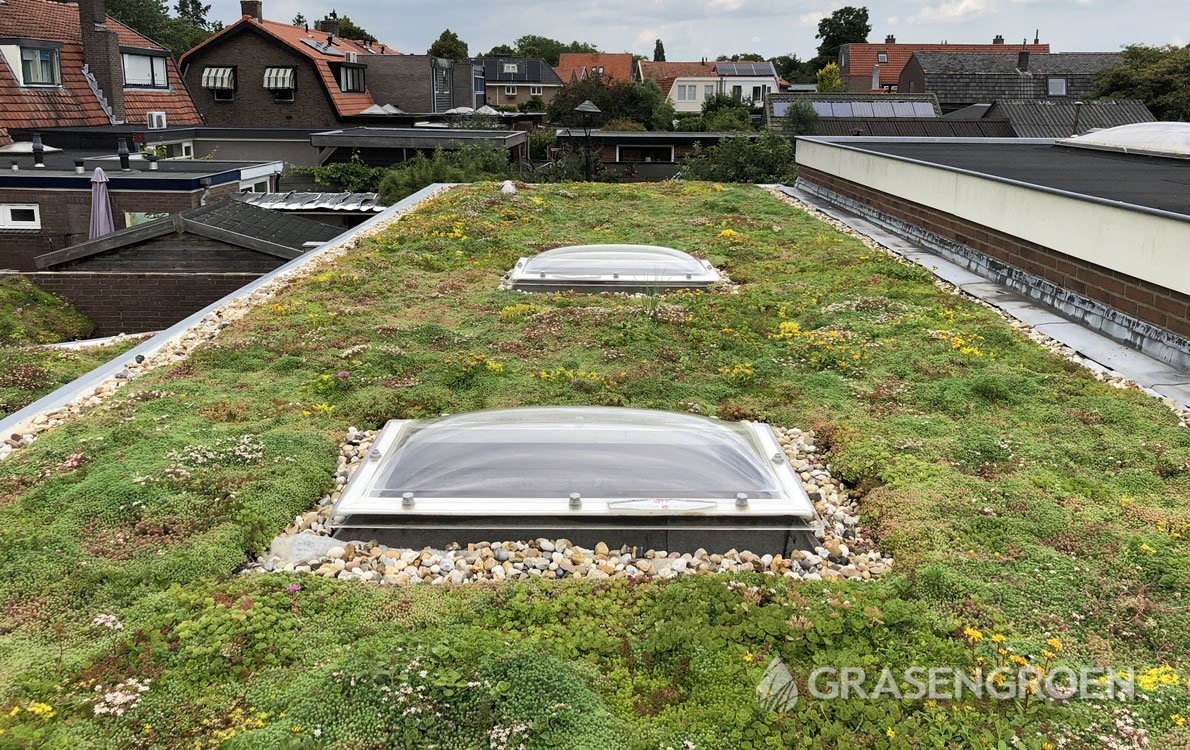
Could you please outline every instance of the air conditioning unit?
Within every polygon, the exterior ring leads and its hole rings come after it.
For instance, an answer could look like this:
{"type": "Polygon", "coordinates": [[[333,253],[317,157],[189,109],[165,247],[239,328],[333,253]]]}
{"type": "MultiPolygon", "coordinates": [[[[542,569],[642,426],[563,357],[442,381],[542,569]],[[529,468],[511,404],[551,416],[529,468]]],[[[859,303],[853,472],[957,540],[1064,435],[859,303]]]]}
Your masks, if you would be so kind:
{"type": "Polygon", "coordinates": [[[147,125],[149,130],[163,129],[167,128],[167,120],[166,113],[161,111],[147,112],[147,125]]]}
{"type": "Polygon", "coordinates": [[[346,58],[346,62],[351,63],[358,63],[358,53],[349,51],[345,53],[346,58]]]}

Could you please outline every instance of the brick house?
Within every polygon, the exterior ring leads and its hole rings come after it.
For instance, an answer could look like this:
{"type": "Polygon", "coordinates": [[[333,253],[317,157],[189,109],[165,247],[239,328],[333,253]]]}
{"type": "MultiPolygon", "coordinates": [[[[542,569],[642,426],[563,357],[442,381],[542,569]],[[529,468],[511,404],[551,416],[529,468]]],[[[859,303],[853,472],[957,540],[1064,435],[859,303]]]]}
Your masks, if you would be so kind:
{"type": "Polygon", "coordinates": [[[720,91],[720,79],[713,64],[705,62],[655,62],[641,59],[638,63],[639,79],[644,80],[652,80],[656,82],[664,95],[673,103],[676,113],[701,112],[703,101],[720,91]]]}
{"type": "Polygon", "coordinates": [[[106,15],[104,0],[79,0],[78,4],[45,0],[4,0],[0,9],[0,127],[23,128],[112,125],[126,122],[155,127],[203,124],[168,50],[106,15]]]}
{"type": "MultiPolygon", "coordinates": [[[[1049,53],[1050,45],[1035,38],[1034,43],[1026,45],[1006,44],[1003,36],[997,35],[990,44],[952,44],[948,43],[932,44],[898,43],[894,35],[888,35],[883,43],[851,43],[840,46],[838,63],[842,81],[847,91],[864,92],[875,90],[897,91],[903,68],[915,52],[976,52],[992,54],[1014,54],[1021,49],[1034,53],[1049,53]]],[[[907,93],[923,93],[919,90],[907,93]]]]}
{"type": "Polygon", "coordinates": [[[634,62],[632,53],[562,53],[559,59],[559,63],[554,69],[560,79],[566,83],[584,80],[589,77],[598,76],[608,81],[627,82],[634,80],[634,62]]]}
{"type": "Polygon", "coordinates": [[[554,98],[563,83],[557,72],[541,58],[511,57],[487,57],[474,59],[475,64],[483,66],[485,86],[485,104],[493,106],[517,106],[528,102],[534,97],[538,97],[547,104],[554,98]]]}

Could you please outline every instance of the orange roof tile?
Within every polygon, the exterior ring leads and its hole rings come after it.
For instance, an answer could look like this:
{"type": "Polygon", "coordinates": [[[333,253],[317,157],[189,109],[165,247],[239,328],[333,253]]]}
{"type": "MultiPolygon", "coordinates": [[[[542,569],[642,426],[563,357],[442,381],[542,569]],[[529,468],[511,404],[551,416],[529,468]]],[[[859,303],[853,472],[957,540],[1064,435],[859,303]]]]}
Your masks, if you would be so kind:
{"type": "Polygon", "coordinates": [[[642,79],[656,81],[662,90],[663,95],[667,96],[678,78],[688,77],[701,78],[717,78],[713,63],[693,62],[656,62],[644,60],[639,62],[642,79]]]}
{"type": "MultiPolygon", "coordinates": [[[[293,25],[269,20],[259,21],[249,16],[245,16],[185,53],[179,62],[185,64],[186,60],[199,50],[216,43],[230,34],[243,31],[245,26],[254,27],[306,57],[312,61],[337,112],[340,116],[356,115],[376,103],[369,90],[362,93],[346,93],[341,91],[330,63],[346,61],[344,56],[324,53],[306,42],[326,43],[328,33],[293,25]]],[[[387,45],[377,44],[368,45],[362,42],[335,36],[332,41],[335,49],[344,53],[355,52],[362,63],[369,57],[401,54],[387,45]]]]}
{"type": "Polygon", "coordinates": [[[592,68],[603,67],[605,78],[622,82],[630,82],[633,78],[633,57],[631,53],[562,53],[555,70],[564,83],[570,82],[572,76],[577,80],[581,80],[592,68]]]}
{"type": "Polygon", "coordinates": [[[847,69],[842,71],[842,75],[856,77],[871,76],[873,66],[880,64],[880,81],[882,85],[897,85],[904,67],[914,52],[982,52],[1015,53],[1025,48],[1032,53],[1049,53],[1050,44],[1030,44],[1023,46],[1009,43],[999,44],[949,44],[877,43],[850,43],[844,46],[847,50],[847,69]],[[878,63],[878,55],[881,51],[887,54],[887,63],[878,63]]]}
{"type": "MultiPolygon", "coordinates": [[[[23,88],[15,72],[0,59],[0,125],[25,128],[105,125],[111,124],[82,71],[84,64],[78,6],[49,0],[4,0],[4,11],[0,13],[0,36],[27,38],[61,42],[60,59],[63,86],[55,88],[23,88]]],[[[171,58],[167,68],[170,88],[160,90],[124,89],[125,120],[130,123],[145,123],[149,111],[165,111],[170,125],[199,125],[202,120],[189,95],[171,58]]],[[[116,33],[120,45],[160,50],[165,48],[109,17],[104,27],[116,33]]]]}

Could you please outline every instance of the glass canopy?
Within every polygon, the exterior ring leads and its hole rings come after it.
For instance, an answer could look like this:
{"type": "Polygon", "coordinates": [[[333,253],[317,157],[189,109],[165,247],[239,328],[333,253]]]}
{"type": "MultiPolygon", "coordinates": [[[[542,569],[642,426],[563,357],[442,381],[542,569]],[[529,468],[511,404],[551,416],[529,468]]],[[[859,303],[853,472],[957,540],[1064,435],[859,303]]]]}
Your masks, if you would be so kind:
{"type": "Polygon", "coordinates": [[[378,436],[374,452],[348,484],[336,509],[336,516],[409,514],[506,516],[550,514],[606,515],[645,514],[739,515],[748,513],[814,518],[815,511],[770,427],[762,424],[729,422],[679,413],[609,407],[548,407],[482,411],[426,421],[391,421],[378,436]]]}
{"type": "Polygon", "coordinates": [[[509,281],[513,289],[531,291],[552,291],[572,289],[580,291],[617,291],[668,288],[704,288],[720,280],[720,275],[709,262],[699,260],[684,252],[670,248],[647,245],[583,245],[556,248],[529,258],[521,258],[509,274],[509,281]]]}
{"type": "Polygon", "coordinates": [[[1100,130],[1079,136],[1058,140],[1059,144],[1066,146],[1123,152],[1175,158],[1190,159],[1190,123],[1176,122],[1150,122],[1126,125],[1100,130]]]}

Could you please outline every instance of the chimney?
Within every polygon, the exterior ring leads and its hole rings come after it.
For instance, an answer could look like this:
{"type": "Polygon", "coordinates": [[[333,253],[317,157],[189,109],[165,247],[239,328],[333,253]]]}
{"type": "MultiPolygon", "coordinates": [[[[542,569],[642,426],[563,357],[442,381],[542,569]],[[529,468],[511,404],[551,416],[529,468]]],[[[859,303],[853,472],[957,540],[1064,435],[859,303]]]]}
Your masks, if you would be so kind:
{"type": "Polygon", "coordinates": [[[1029,58],[1029,52],[1027,49],[1023,49],[1018,52],[1018,58],[1017,69],[1021,72],[1028,72],[1029,58]]]}
{"type": "Polygon", "coordinates": [[[1036,45],[1040,43],[1039,40],[1039,29],[1035,29],[1035,37],[1033,43],[1036,45]]]}
{"type": "Polygon", "coordinates": [[[992,44],[999,45],[1003,45],[1005,42],[1003,35],[997,34],[992,41],[992,44]]]}
{"type": "Polygon", "coordinates": [[[319,22],[319,29],[324,32],[332,36],[339,36],[339,19],[336,17],[328,16],[319,22]]]}
{"type": "Polygon", "coordinates": [[[895,36],[891,34],[886,36],[885,43],[888,44],[895,44],[896,40],[895,36]]]}
{"type": "Polygon", "coordinates": [[[872,69],[871,82],[871,87],[873,90],[880,89],[881,86],[880,81],[880,68],[879,64],[875,64],[872,69]]]}
{"type": "Polygon", "coordinates": [[[122,63],[117,35],[103,26],[106,20],[105,0],[79,0],[78,4],[82,44],[85,63],[107,101],[115,120],[123,122],[125,118],[122,63]]]}
{"type": "Polygon", "coordinates": [[[263,4],[261,0],[240,0],[241,12],[242,16],[249,16],[258,21],[262,21],[263,4]]]}

